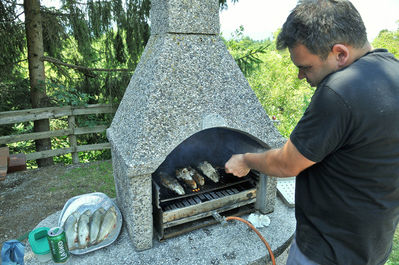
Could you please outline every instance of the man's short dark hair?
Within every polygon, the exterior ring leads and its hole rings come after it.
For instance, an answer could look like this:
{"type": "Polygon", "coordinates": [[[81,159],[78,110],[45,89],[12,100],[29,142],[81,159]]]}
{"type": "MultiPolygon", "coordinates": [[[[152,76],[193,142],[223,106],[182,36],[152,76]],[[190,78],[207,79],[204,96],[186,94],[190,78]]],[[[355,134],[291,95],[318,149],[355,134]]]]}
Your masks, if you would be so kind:
{"type": "Polygon", "coordinates": [[[301,43],[308,48],[310,52],[319,56],[323,59],[326,59],[333,46],[338,43],[343,44],[350,45],[356,48],[361,48],[367,43],[367,33],[362,19],[359,13],[350,1],[346,0],[301,0],[288,17],[277,39],[277,49],[281,50],[287,48],[292,48],[301,43]]]}

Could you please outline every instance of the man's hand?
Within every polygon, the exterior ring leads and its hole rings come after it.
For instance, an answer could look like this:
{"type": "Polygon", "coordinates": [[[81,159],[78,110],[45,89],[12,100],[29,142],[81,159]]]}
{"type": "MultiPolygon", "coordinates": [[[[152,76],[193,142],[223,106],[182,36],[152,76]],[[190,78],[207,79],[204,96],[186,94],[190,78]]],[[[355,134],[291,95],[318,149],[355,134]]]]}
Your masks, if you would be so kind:
{"type": "Polygon", "coordinates": [[[225,165],[225,169],[226,173],[230,173],[238,177],[242,177],[247,175],[249,173],[250,169],[246,163],[245,162],[244,158],[244,154],[238,154],[234,155],[227,161],[225,165]]]}
{"type": "Polygon", "coordinates": [[[246,176],[252,168],[253,169],[269,176],[282,177],[290,177],[295,176],[305,169],[315,164],[316,163],[303,156],[296,148],[289,139],[282,148],[268,150],[262,153],[249,153],[233,155],[225,164],[225,169],[226,173],[230,173],[238,177],[246,176]]]}

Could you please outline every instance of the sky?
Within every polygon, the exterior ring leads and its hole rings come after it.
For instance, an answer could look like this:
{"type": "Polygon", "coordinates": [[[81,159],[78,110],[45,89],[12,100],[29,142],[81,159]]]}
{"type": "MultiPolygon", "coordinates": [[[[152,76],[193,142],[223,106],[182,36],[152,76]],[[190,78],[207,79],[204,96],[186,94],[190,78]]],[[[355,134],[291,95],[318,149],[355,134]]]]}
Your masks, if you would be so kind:
{"type": "MultiPolygon", "coordinates": [[[[291,10],[295,7],[297,0],[240,0],[235,4],[228,2],[228,9],[220,12],[221,32],[224,38],[230,39],[232,33],[242,25],[244,28],[244,35],[250,37],[255,40],[263,40],[272,37],[272,33],[281,28],[291,10]]],[[[357,9],[361,15],[365,24],[367,31],[369,40],[372,41],[378,34],[381,30],[386,29],[393,31],[399,29],[399,0],[350,0],[357,9]]]]}

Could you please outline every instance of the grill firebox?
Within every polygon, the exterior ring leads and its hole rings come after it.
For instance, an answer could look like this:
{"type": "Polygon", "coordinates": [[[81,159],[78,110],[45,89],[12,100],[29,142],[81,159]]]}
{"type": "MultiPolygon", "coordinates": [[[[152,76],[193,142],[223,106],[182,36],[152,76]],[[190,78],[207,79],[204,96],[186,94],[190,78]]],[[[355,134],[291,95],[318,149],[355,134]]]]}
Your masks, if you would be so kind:
{"type": "Polygon", "coordinates": [[[230,174],[226,174],[223,169],[217,169],[220,176],[220,183],[215,183],[208,181],[210,184],[202,186],[201,188],[194,191],[188,192],[184,195],[175,195],[163,186],[154,177],[153,184],[154,225],[160,241],[175,236],[209,225],[216,223],[217,221],[214,216],[215,212],[219,214],[228,213],[231,215],[240,215],[255,211],[255,206],[257,185],[256,184],[259,176],[252,172],[245,177],[239,179],[230,174]]]}
{"type": "Polygon", "coordinates": [[[239,178],[225,172],[223,166],[232,154],[250,152],[260,152],[270,148],[256,139],[244,133],[224,128],[210,128],[199,132],[186,139],[170,153],[156,171],[152,174],[153,184],[154,225],[158,235],[158,239],[162,240],[215,222],[210,218],[215,212],[220,213],[229,211],[230,214],[238,215],[254,211],[256,209],[264,213],[272,212],[274,205],[273,189],[276,181],[270,179],[269,190],[266,184],[267,176],[251,171],[246,177],[239,178]],[[179,195],[161,184],[161,174],[166,174],[176,179],[176,169],[192,167],[203,176],[205,180],[204,185],[193,189],[185,185],[183,181],[179,181],[184,188],[185,194],[179,195]],[[209,162],[218,173],[219,181],[215,182],[204,175],[198,165],[204,161],[209,162]],[[268,189],[269,196],[265,195],[268,189]]]}

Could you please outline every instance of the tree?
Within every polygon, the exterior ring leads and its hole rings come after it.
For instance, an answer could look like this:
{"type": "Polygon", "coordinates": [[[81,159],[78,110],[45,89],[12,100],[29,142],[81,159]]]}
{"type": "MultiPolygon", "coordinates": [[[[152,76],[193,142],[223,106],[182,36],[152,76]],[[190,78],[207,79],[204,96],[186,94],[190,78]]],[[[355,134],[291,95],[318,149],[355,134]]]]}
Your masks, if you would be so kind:
{"type": "MultiPolygon", "coordinates": [[[[48,100],[46,94],[44,63],[41,59],[44,55],[40,6],[40,0],[24,0],[25,20],[26,36],[28,52],[29,73],[30,87],[31,103],[33,108],[48,107],[48,100]]],[[[49,119],[43,119],[34,121],[34,132],[50,131],[49,119]]],[[[40,139],[35,141],[36,151],[51,150],[51,139],[40,139]]],[[[37,160],[38,166],[48,166],[53,164],[52,158],[46,158],[37,160]]]]}
{"type": "Polygon", "coordinates": [[[29,100],[24,97],[28,88],[28,82],[24,82],[22,70],[19,66],[19,63],[26,60],[26,56],[23,55],[26,43],[24,38],[25,34],[24,25],[19,20],[20,16],[24,13],[18,9],[16,3],[11,3],[0,1],[0,103],[0,111],[10,110],[14,108],[24,108],[30,105],[29,100]]]}

